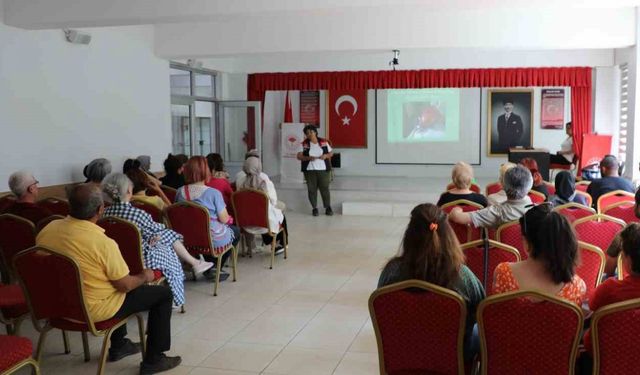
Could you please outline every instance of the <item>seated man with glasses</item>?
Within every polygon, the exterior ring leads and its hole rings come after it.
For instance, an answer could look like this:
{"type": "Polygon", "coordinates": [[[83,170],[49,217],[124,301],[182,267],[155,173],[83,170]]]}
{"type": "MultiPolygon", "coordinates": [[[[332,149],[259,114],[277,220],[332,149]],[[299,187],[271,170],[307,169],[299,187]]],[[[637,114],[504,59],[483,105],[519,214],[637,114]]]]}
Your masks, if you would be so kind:
{"type": "Polygon", "coordinates": [[[26,171],[19,171],[12,174],[9,179],[8,184],[11,191],[17,198],[15,202],[0,213],[8,213],[25,218],[30,221],[35,225],[41,220],[52,215],[49,210],[36,204],[39,193],[38,185],[39,183],[31,173],[26,171]]]}

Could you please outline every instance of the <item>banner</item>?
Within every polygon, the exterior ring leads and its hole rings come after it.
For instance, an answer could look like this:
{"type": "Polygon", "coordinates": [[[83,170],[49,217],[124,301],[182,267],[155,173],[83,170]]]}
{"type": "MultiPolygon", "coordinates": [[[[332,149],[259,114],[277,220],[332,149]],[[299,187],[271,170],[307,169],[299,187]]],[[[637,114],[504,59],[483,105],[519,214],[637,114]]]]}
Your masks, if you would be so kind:
{"type": "Polygon", "coordinates": [[[300,147],[305,138],[303,131],[305,124],[303,123],[281,123],[281,157],[280,168],[281,182],[303,182],[303,175],[300,170],[301,166],[301,162],[296,157],[300,147]]]}
{"type": "Polygon", "coordinates": [[[612,135],[583,134],[583,148],[579,160],[578,171],[581,171],[585,167],[590,165],[599,163],[604,156],[611,153],[612,135]]]}
{"type": "Polygon", "coordinates": [[[541,129],[564,129],[564,115],[565,89],[541,89],[541,129]]]}
{"type": "Polygon", "coordinates": [[[300,122],[305,124],[312,125],[319,127],[320,123],[319,108],[319,91],[300,91],[300,122]]]}
{"type": "Polygon", "coordinates": [[[328,93],[328,103],[327,107],[328,115],[328,121],[327,138],[331,141],[332,147],[339,148],[367,148],[367,90],[330,90],[328,93]]]}

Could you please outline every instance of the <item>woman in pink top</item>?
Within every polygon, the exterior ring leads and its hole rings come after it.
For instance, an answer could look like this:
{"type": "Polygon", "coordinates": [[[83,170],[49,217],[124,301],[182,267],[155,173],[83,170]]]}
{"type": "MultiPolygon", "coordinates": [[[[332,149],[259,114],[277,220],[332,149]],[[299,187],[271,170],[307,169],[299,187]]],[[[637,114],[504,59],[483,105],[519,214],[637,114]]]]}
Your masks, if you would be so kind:
{"type": "Polygon", "coordinates": [[[567,219],[558,213],[552,211],[552,205],[544,204],[530,208],[520,220],[523,236],[526,241],[529,255],[528,259],[517,263],[502,263],[497,266],[494,273],[494,294],[520,290],[538,290],[575,303],[581,307],[586,293],[586,286],[584,282],[575,272],[578,251],[577,240],[573,231],[567,219]]]}
{"type": "Polygon", "coordinates": [[[224,170],[224,164],[221,155],[216,153],[211,153],[206,157],[209,168],[211,171],[211,178],[206,182],[206,186],[211,187],[221,192],[228,211],[232,210],[231,197],[233,190],[228,179],[228,175],[224,170]]]}

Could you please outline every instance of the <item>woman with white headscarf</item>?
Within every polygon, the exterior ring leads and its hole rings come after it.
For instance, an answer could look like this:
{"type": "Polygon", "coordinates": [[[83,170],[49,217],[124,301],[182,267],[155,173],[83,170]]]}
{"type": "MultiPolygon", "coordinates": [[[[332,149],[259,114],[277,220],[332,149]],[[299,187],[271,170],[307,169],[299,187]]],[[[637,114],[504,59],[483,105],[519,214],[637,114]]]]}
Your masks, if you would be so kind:
{"type": "MultiPolygon", "coordinates": [[[[269,228],[271,232],[277,233],[281,224],[288,238],[286,220],[282,211],[276,207],[278,202],[277,195],[273,182],[267,179],[261,178],[262,168],[261,160],[259,158],[251,157],[246,159],[243,166],[243,170],[246,174],[246,178],[237,188],[238,190],[247,189],[253,189],[263,191],[268,195],[269,201],[269,228]]],[[[277,241],[276,254],[282,253],[284,249],[283,233],[279,233],[276,238],[277,241]]],[[[264,245],[270,245],[273,238],[265,233],[262,236],[264,245]]]]}

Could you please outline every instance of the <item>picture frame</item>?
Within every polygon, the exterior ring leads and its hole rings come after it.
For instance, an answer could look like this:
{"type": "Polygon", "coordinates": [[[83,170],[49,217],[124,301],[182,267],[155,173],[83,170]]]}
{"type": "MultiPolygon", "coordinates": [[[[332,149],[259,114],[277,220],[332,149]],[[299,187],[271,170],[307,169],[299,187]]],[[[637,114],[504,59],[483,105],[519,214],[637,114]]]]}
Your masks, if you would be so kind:
{"type": "Polygon", "coordinates": [[[531,148],[533,144],[533,89],[525,88],[521,89],[489,89],[487,99],[487,129],[488,139],[487,150],[489,156],[501,156],[508,155],[509,148],[514,147],[531,148]]]}

